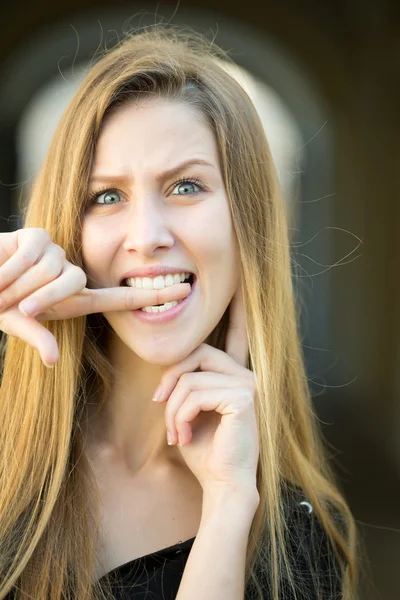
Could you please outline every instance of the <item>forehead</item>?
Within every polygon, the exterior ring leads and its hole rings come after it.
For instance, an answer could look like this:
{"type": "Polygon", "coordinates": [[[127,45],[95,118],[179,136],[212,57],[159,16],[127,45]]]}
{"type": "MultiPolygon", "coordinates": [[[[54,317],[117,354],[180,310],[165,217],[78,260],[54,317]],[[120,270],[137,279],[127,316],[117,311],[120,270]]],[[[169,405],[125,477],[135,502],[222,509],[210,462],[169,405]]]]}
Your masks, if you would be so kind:
{"type": "Polygon", "coordinates": [[[110,171],[114,168],[120,170],[136,168],[140,169],[165,168],[171,163],[175,164],[181,160],[194,155],[218,162],[218,154],[216,141],[213,131],[202,114],[195,108],[187,104],[158,98],[139,103],[128,103],[117,109],[107,116],[102,125],[96,146],[95,161],[93,167],[106,166],[110,171]]]}

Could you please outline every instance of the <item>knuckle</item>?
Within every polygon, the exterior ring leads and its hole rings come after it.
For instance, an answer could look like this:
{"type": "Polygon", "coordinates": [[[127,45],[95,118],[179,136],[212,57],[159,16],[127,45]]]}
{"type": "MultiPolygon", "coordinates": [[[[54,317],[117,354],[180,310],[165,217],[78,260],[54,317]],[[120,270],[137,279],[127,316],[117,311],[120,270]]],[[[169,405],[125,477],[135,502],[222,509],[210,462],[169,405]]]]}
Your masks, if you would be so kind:
{"type": "Polygon", "coordinates": [[[87,276],[83,270],[81,269],[80,268],[78,280],[80,285],[82,288],[86,287],[87,283],[87,276]]]}
{"type": "Polygon", "coordinates": [[[53,278],[57,277],[61,274],[63,266],[60,261],[54,260],[53,257],[46,260],[43,264],[39,262],[38,268],[43,274],[47,276],[49,275],[53,278]]]}
{"type": "Polygon", "coordinates": [[[23,263],[24,267],[29,267],[33,265],[37,260],[38,256],[37,255],[37,251],[25,249],[21,254],[20,257],[21,262],[23,263]]]}
{"type": "Polygon", "coordinates": [[[184,396],[186,397],[190,391],[190,387],[188,383],[188,379],[187,378],[183,379],[183,374],[178,380],[175,386],[174,391],[174,392],[180,396],[184,396]]]}
{"type": "Polygon", "coordinates": [[[56,244],[52,244],[51,248],[47,251],[52,256],[56,256],[60,261],[64,263],[65,261],[66,254],[64,248],[56,244]]]}
{"type": "Polygon", "coordinates": [[[184,413],[186,412],[185,409],[185,405],[187,410],[188,406],[187,402],[189,402],[188,398],[186,402],[187,403],[181,405],[177,411],[176,415],[175,416],[175,422],[178,427],[184,423],[186,423],[185,417],[184,413]]]}
{"type": "Polygon", "coordinates": [[[51,241],[51,236],[45,228],[41,227],[24,227],[18,230],[18,232],[20,235],[31,238],[33,236],[36,240],[40,241],[44,240],[45,241],[51,241]]]}
{"type": "Polygon", "coordinates": [[[66,258],[66,253],[63,247],[58,245],[55,245],[56,248],[60,256],[63,261],[64,263],[66,258]]]}
{"type": "Polygon", "coordinates": [[[175,406],[175,408],[168,404],[167,402],[165,409],[165,421],[167,425],[171,424],[175,421],[177,409],[175,406]]]}
{"type": "Polygon", "coordinates": [[[46,229],[42,228],[37,228],[36,230],[41,239],[45,241],[45,242],[49,242],[53,240],[52,239],[50,235],[46,229]]]}
{"type": "Polygon", "coordinates": [[[124,300],[125,306],[127,310],[133,310],[135,307],[135,299],[131,292],[131,288],[127,287],[125,288],[121,288],[124,289],[124,300]]]}
{"type": "Polygon", "coordinates": [[[192,373],[186,372],[179,377],[178,384],[176,385],[184,386],[188,386],[191,378],[192,373]]]}
{"type": "Polygon", "coordinates": [[[83,270],[79,267],[75,265],[72,265],[72,271],[77,280],[79,285],[83,287],[85,287],[87,283],[87,276],[83,270]]]}
{"type": "Polygon", "coordinates": [[[183,424],[185,421],[184,417],[183,416],[182,411],[178,411],[176,415],[175,416],[175,422],[178,426],[183,424]]]}

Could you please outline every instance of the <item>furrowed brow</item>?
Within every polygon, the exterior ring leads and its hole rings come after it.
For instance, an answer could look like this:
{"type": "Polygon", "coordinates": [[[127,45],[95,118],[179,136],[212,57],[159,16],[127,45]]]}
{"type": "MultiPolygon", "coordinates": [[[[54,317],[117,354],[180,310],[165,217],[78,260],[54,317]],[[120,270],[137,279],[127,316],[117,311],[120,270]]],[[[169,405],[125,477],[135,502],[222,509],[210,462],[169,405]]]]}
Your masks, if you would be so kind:
{"type": "MultiPolygon", "coordinates": [[[[170,178],[177,174],[187,167],[194,165],[198,165],[210,167],[215,170],[216,166],[202,159],[196,158],[187,160],[165,171],[157,176],[156,179],[160,181],[170,178]]],[[[127,183],[132,179],[130,175],[126,173],[118,174],[98,174],[94,173],[90,180],[90,183],[101,182],[101,183],[116,182],[127,183]]]]}

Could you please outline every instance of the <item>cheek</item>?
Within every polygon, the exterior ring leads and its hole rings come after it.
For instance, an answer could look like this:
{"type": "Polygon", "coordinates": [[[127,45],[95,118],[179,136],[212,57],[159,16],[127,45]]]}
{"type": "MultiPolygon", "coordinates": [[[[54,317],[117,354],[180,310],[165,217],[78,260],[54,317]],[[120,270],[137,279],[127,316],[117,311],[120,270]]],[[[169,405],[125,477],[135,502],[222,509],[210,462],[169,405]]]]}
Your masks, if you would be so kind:
{"type": "Polygon", "coordinates": [[[106,286],[106,276],[108,269],[108,265],[112,252],[109,243],[109,231],[107,236],[107,233],[93,221],[88,220],[83,223],[81,240],[82,242],[82,257],[85,271],[87,275],[89,284],[98,288],[101,281],[106,286]]]}
{"type": "Polygon", "coordinates": [[[213,200],[213,207],[209,204],[204,206],[204,212],[200,211],[185,226],[186,235],[188,235],[187,240],[192,240],[193,246],[193,251],[195,248],[204,260],[211,260],[220,263],[233,255],[235,244],[235,239],[232,222],[228,205],[228,201],[224,197],[220,198],[217,195],[213,200]]]}
{"type": "Polygon", "coordinates": [[[237,263],[236,257],[237,251],[236,239],[230,221],[226,218],[217,218],[219,219],[209,220],[206,225],[198,229],[195,234],[197,242],[196,246],[204,262],[210,267],[217,269],[222,267],[226,268],[237,263]]]}
{"type": "Polygon", "coordinates": [[[206,311],[219,320],[222,316],[237,287],[239,274],[239,255],[237,242],[229,216],[225,214],[215,219],[207,220],[207,226],[203,225],[192,232],[192,239],[194,243],[192,247],[192,253],[199,269],[200,278],[205,286],[206,294],[206,311]]]}

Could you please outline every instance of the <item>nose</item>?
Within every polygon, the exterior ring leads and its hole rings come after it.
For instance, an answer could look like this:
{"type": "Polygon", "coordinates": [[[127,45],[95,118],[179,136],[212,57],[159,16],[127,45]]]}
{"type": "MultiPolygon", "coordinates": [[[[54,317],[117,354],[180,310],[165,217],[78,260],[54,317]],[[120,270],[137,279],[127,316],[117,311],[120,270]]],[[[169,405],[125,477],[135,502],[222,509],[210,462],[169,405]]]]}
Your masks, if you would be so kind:
{"type": "Polygon", "coordinates": [[[130,204],[129,210],[129,214],[124,221],[125,234],[125,238],[123,246],[126,251],[134,251],[144,256],[152,256],[157,248],[171,248],[174,244],[174,238],[172,234],[171,229],[166,217],[166,208],[162,203],[161,198],[154,194],[147,193],[143,192],[140,196],[136,194],[135,201],[130,204]]]}

